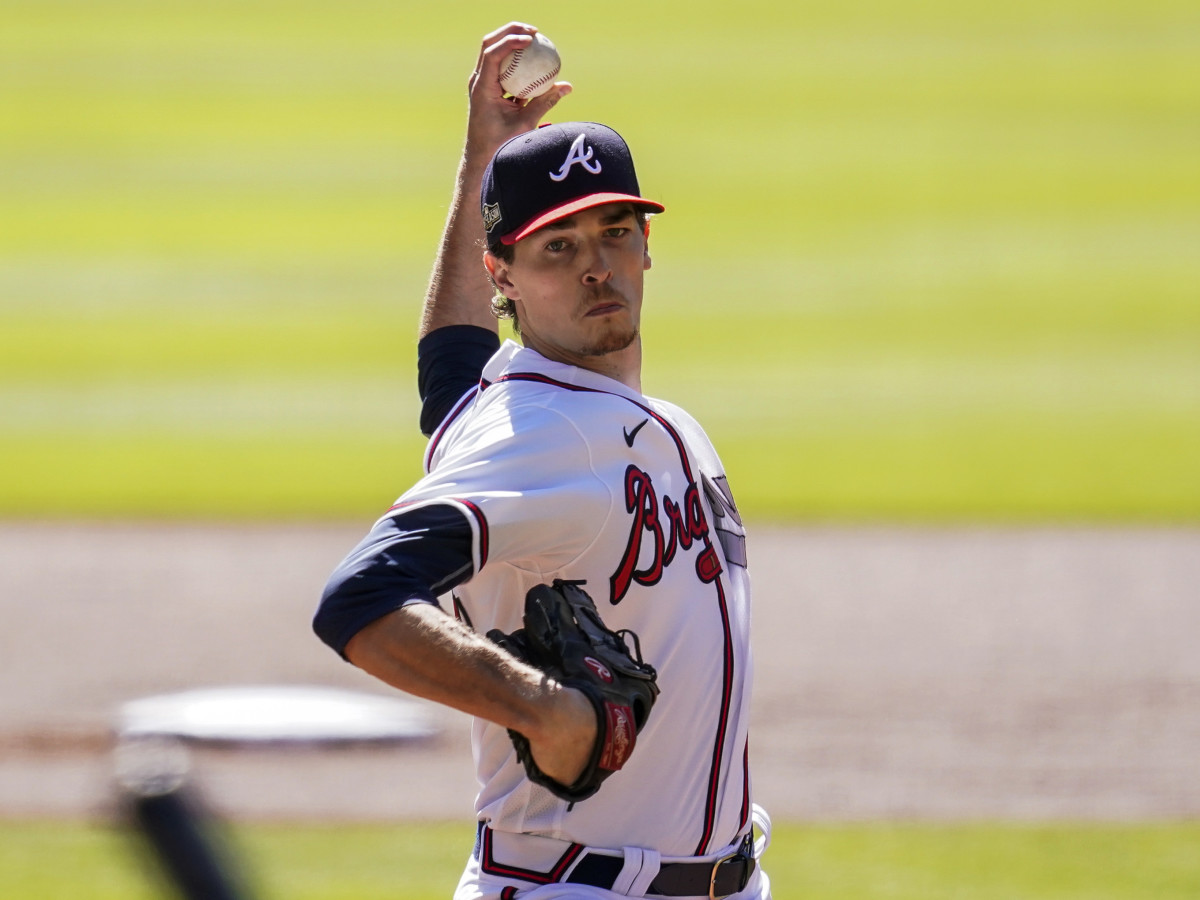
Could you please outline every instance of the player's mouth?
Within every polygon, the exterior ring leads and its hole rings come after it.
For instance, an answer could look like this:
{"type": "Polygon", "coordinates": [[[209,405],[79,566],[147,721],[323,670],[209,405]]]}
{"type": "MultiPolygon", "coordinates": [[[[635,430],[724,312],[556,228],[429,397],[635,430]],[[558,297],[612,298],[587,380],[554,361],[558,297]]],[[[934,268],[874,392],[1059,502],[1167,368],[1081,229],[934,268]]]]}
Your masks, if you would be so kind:
{"type": "Polygon", "coordinates": [[[628,304],[625,297],[610,284],[603,284],[596,289],[589,298],[590,302],[583,317],[602,317],[620,312],[627,308],[628,304]]]}
{"type": "Polygon", "coordinates": [[[624,304],[617,302],[605,302],[592,307],[586,312],[585,317],[601,317],[619,312],[624,309],[624,304]]]}

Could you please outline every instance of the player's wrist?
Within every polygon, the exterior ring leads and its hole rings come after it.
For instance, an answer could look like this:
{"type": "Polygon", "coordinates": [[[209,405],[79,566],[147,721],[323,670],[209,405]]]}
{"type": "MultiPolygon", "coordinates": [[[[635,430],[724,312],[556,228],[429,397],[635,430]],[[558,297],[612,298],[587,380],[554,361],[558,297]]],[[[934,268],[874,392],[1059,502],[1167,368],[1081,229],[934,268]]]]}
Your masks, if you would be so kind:
{"type": "Polygon", "coordinates": [[[585,769],[591,756],[599,729],[595,706],[587,695],[576,688],[552,681],[547,702],[534,734],[527,735],[535,760],[544,773],[563,784],[573,784],[585,769]]]}
{"type": "Polygon", "coordinates": [[[585,728],[590,723],[594,728],[595,718],[591,703],[583,693],[531,667],[531,671],[537,674],[538,683],[526,696],[529,702],[516,712],[520,722],[509,726],[523,734],[533,743],[552,743],[560,740],[566,735],[579,731],[582,723],[585,728]]]}

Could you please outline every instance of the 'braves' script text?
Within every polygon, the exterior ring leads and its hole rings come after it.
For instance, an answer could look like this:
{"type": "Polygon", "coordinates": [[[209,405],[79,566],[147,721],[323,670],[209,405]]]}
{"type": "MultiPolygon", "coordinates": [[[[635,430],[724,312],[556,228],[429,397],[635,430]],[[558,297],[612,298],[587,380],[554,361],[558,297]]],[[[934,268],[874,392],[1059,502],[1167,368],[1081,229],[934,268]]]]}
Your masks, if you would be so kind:
{"type": "Polygon", "coordinates": [[[705,583],[713,581],[722,571],[720,561],[709,539],[709,527],[705,517],[699,490],[695,482],[689,482],[680,503],[664,494],[660,503],[650,475],[631,464],[625,473],[625,498],[627,511],[632,514],[631,532],[621,561],[610,580],[610,601],[614,604],[620,603],[633,583],[645,586],[656,584],[675,557],[678,550],[688,551],[699,540],[705,547],[696,559],[696,575],[705,583]]]}

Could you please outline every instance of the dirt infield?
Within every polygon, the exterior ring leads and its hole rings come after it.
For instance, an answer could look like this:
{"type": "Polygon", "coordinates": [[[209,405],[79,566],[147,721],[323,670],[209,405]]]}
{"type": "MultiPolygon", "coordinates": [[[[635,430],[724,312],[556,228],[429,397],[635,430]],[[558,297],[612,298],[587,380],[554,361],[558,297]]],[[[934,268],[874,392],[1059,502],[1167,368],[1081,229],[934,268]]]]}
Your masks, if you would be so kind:
{"type": "MultiPolygon", "coordinates": [[[[1200,808],[1200,530],[754,529],[751,522],[757,673],[752,742],[757,798],[777,819],[806,820],[887,818],[1130,819],[1196,817],[1200,808]]],[[[321,647],[309,630],[308,619],[326,574],[360,535],[360,525],[308,527],[92,526],[10,523],[0,525],[0,817],[101,816],[111,801],[111,730],[117,708],[130,699],[198,687],[245,684],[307,684],[387,692],[321,647]]],[[[375,749],[196,751],[196,782],[222,811],[237,818],[355,819],[468,818],[474,791],[466,718],[431,707],[443,732],[431,743],[375,749]]]]}

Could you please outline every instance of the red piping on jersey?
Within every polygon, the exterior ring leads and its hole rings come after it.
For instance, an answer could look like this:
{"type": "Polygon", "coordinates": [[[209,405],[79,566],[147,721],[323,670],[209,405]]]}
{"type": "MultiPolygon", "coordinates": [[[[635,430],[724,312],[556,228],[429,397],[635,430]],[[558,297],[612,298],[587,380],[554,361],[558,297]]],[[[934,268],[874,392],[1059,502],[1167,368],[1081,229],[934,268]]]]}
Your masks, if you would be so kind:
{"type": "Polygon", "coordinates": [[[750,799],[750,788],[749,765],[748,747],[749,739],[747,738],[744,746],[743,761],[743,801],[739,831],[739,833],[745,828],[749,820],[751,808],[750,799]]]}
{"type": "Polygon", "coordinates": [[[572,843],[551,868],[549,872],[539,872],[514,866],[501,865],[492,858],[492,829],[484,824],[482,830],[480,861],[481,869],[485,874],[515,878],[539,884],[549,884],[559,882],[566,871],[585,849],[583,845],[572,843]]]}
{"type": "Polygon", "coordinates": [[[721,762],[724,751],[729,721],[734,668],[733,645],[723,584],[718,576],[714,581],[717,591],[722,624],[724,632],[724,658],[721,709],[716,740],[714,746],[706,804],[704,833],[694,852],[696,856],[706,855],[710,850],[707,845],[712,838],[715,826],[716,810],[719,794],[721,762]]]}
{"type": "Polygon", "coordinates": [[[603,393],[622,398],[637,406],[656,421],[665,429],[676,445],[688,482],[694,482],[683,442],[668,421],[652,409],[623,395],[608,391],[569,384],[541,375],[530,373],[513,373],[497,378],[493,384],[509,381],[529,381],[578,392],[603,393]]]}
{"type": "MultiPolygon", "coordinates": [[[[433,502],[438,503],[456,502],[467,508],[476,519],[479,530],[480,559],[479,566],[476,571],[481,570],[487,561],[489,549],[489,531],[486,519],[481,509],[473,501],[457,498],[448,498],[433,502]]],[[[406,507],[416,505],[425,501],[403,501],[393,505],[387,510],[385,515],[406,507]]]]}
{"type": "Polygon", "coordinates": [[[470,510],[475,517],[479,526],[480,570],[486,565],[489,549],[489,531],[486,519],[481,509],[474,503],[468,500],[458,499],[457,501],[470,510]]]}
{"type": "MultiPolygon", "coordinates": [[[[703,831],[694,855],[703,856],[710,852],[708,845],[713,838],[719,797],[721,764],[727,738],[735,663],[727,603],[719,567],[712,580],[716,587],[724,638],[722,694],[719,719],[706,795],[703,831]]],[[[497,378],[493,384],[509,381],[529,381],[578,392],[605,393],[628,400],[660,424],[675,443],[687,482],[695,485],[684,443],[674,427],[663,417],[645,405],[613,392],[564,383],[543,375],[532,373],[513,373],[497,378]]],[[[706,528],[704,539],[707,553],[716,555],[706,528]]],[[[748,790],[744,792],[742,816],[744,824],[748,799],[748,790]]],[[[748,772],[744,779],[748,785],[748,772]]]]}

